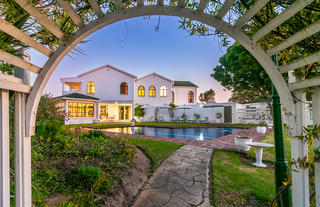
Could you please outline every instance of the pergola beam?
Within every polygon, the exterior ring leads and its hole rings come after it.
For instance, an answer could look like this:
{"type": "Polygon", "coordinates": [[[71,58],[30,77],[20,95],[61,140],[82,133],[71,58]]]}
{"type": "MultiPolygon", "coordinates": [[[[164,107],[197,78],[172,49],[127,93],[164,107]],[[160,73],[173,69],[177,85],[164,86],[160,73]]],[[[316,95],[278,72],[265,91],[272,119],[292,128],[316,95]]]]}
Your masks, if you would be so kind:
{"type": "Polygon", "coordinates": [[[52,53],[52,51],[41,44],[19,29],[8,22],[0,18],[0,30],[1,30],[6,33],[25,44],[33,48],[38,51],[47,56],[50,56],[52,53]]]}
{"type": "Polygon", "coordinates": [[[103,17],[104,15],[96,0],[88,0],[89,3],[92,8],[98,17],[103,17]]]}
{"type": "Polygon", "coordinates": [[[252,36],[252,40],[255,42],[256,42],[273,30],[279,26],[287,20],[293,16],[305,7],[312,3],[315,0],[296,0],[290,7],[285,10],[280,14],[274,18],[270,20],[267,24],[260,29],[252,36]]]}
{"type": "Polygon", "coordinates": [[[62,39],[64,35],[62,31],[54,24],[33,5],[30,1],[26,0],[16,0],[17,3],[25,10],[31,15],[42,25],[47,29],[54,35],[58,38],[61,39],[62,39]]]}
{"type": "Polygon", "coordinates": [[[65,11],[75,24],[79,27],[83,26],[83,23],[80,17],[76,12],[73,7],[72,7],[68,1],[64,0],[57,0],[60,5],[62,6],[65,11]]]}
{"type": "Polygon", "coordinates": [[[306,27],[289,38],[285,40],[279,44],[272,48],[267,50],[266,53],[271,56],[272,55],[293,45],[296,43],[301,41],[311,36],[320,31],[320,21],[318,21],[306,27]]]}
{"type": "Polygon", "coordinates": [[[1,89],[10,90],[25,93],[29,93],[32,87],[28,85],[22,84],[22,80],[18,78],[8,75],[4,74],[0,74],[0,83],[1,89]]]}
{"type": "Polygon", "coordinates": [[[279,68],[280,72],[283,73],[308,65],[313,63],[320,62],[320,51],[319,51],[310,55],[299,59],[291,62],[291,63],[284,65],[280,67],[279,68]]]}
{"type": "Polygon", "coordinates": [[[216,16],[218,18],[222,19],[227,13],[230,9],[233,4],[234,4],[235,0],[225,0],[224,4],[223,5],[218,12],[216,16]]]}
{"type": "Polygon", "coordinates": [[[296,90],[303,89],[311,87],[318,86],[320,85],[320,77],[315,77],[313,78],[304,80],[292,83],[290,83],[288,84],[290,91],[294,91],[296,90]]]}
{"type": "MultiPolygon", "coordinates": [[[[2,50],[0,50],[0,60],[1,60],[8,63],[16,66],[25,70],[33,72],[38,74],[40,72],[41,68],[30,63],[20,58],[10,54],[2,50]]],[[[0,83],[1,87],[3,86],[0,83]]]]}
{"type": "Polygon", "coordinates": [[[254,3],[254,4],[245,14],[245,15],[238,19],[238,20],[235,25],[236,28],[240,28],[242,27],[253,18],[256,14],[258,12],[270,1],[268,0],[259,0],[254,3]]]}
{"type": "Polygon", "coordinates": [[[201,13],[203,12],[209,0],[200,0],[200,2],[198,6],[197,11],[201,13]]]}

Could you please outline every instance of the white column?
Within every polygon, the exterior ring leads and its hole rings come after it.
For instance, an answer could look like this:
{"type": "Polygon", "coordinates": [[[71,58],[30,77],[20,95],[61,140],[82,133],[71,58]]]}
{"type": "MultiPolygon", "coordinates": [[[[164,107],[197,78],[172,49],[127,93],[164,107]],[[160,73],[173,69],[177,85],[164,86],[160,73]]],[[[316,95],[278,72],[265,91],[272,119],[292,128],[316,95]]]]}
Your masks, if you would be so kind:
{"type": "Polygon", "coordinates": [[[26,95],[19,92],[15,92],[15,107],[14,124],[15,158],[15,207],[31,207],[31,148],[31,142],[30,137],[25,137],[25,111],[26,95]]]}
{"type": "Polygon", "coordinates": [[[9,141],[9,91],[1,89],[0,90],[0,205],[1,207],[5,207],[10,206],[10,155],[9,148],[10,150],[9,141]]]}
{"type": "Polygon", "coordinates": [[[100,119],[100,105],[98,102],[96,105],[97,115],[97,119],[100,119]]]}
{"type": "MultiPolygon", "coordinates": [[[[312,108],[313,118],[313,122],[314,126],[316,123],[319,127],[320,123],[320,87],[318,86],[319,87],[314,87],[312,90],[312,108]]],[[[319,162],[315,162],[315,181],[316,199],[316,207],[320,207],[320,164],[319,162]]],[[[316,149],[320,150],[320,141],[318,140],[314,140],[314,149],[316,149]]]]}
{"type": "MultiPolygon", "coordinates": [[[[299,157],[302,158],[308,155],[308,150],[307,143],[303,143],[295,137],[301,134],[302,130],[306,125],[306,110],[305,103],[306,99],[304,91],[300,90],[294,92],[294,96],[298,99],[295,104],[295,122],[293,126],[293,134],[291,138],[291,159],[297,160],[299,157]]],[[[293,165],[292,168],[292,189],[293,207],[310,207],[309,198],[309,170],[300,168],[293,165]]]]}

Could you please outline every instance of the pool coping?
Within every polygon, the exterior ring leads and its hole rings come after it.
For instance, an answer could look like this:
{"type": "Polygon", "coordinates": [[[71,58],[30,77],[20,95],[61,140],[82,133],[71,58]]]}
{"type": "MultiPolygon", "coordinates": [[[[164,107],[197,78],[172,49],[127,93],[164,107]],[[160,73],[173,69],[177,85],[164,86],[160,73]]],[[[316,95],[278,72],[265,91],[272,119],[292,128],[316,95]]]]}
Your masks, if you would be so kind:
{"type": "MultiPolygon", "coordinates": [[[[133,134],[120,133],[112,132],[104,132],[107,136],[124,137],[128,137],[139,138],[156,140],[161,141],[172,142],[187,145],[191,145],[200,147],[204,147],[214,149],[221,149],[234,151],[238,151],[236,146],[234,143],[234,137],[238,135],[241,131],[246,130],[254,142],[258,142],[259,141],[272,131],[271,129],[267,129],[266,133],[262,134],[258,133],[257,132],[256,128],[249,128],[247,129],[239,130],[238,132],[220,137],[215,139],[209,140],[192,140],[180,138],[174,138],[162,137],[152,136],[133,134]]],[[[92,128],[84,128],[81,130],[86,131],[92,130],[92,128]]],[[[115,128],[119,128],[121,127],[117,127],[115,128]]]]}

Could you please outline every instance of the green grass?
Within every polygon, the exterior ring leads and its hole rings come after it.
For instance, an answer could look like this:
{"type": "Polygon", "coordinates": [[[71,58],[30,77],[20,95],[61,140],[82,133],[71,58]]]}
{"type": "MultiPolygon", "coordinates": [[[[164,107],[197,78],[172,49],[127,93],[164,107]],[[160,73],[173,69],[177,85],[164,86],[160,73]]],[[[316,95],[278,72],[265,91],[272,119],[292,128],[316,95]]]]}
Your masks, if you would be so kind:
{"type": "Polygon", "coordinates": [[[161,141],[146,139],[127,137],[122,137],[129,141],[129,143],[131,143],[135,145],[140,149],[148,156],[151,161],[151,172],[154,172],[163,160],[167,158],[170,154],[180,148],[184,144],[180,144],[174,143],[161,141]]]}
{"type": "Polygon", "coordinates": [[[75,127],[90,127],[101,128],[116,127],[120,127],[129,126],[132,124],[130,123],[123,123],[115,122],[111,122],[109,123],[102,123],[86,124],[77,124],[67,125],[65,126],[70,128],[75,127]]]}
{"type": "Polygon", "coordinates": [[[213,154],[212,161],[212,180],[213,192],[211,198],[212,203],[216,206],[243,206],[246,202],[249,196],[254,196],[255,199],[260,203],[266,204],[268,202],[273,198],[275,190],[274,185],[274,178],[272,169],[263,169],[248,165],[244,164],[239,160],[240,156],[240,153],[219,150],[215,150],[213,154]]]}
{"type": "MultiPolygon", "coordinates": [[[[236,124],[216,123],[211,124],[205,123],[182,123],[164,122],[139,122],[134,125],[138,126],[142,126],[159,127],[192,127],[209,126],[216,127],[214,126],[225,127],[231,127],[248,128],[255,127],[258,125],[252,124],[236,124]]],[[[116,122],[112,123],[104,123],[86,124],[82,124],[66,125],[69,127],[92,127],[100,128],[117,127],[131,126],[131,123],[121,123],[116,122]]]]}
{"type": "Polygon", "coordinates": [[[219,123],[198,123],[182,123],[164,122],[157,123],[151,122],[139,122],[141,123],[136,123],[136,126],[149,126],[174,127],[189,127],[187,126],[193,127],[206,126],[210,126],[215,127],[213,126],[228,127],[235,127],[246,128],[255,127],[258,125],[250,124],[237,124],[219,123]]]}

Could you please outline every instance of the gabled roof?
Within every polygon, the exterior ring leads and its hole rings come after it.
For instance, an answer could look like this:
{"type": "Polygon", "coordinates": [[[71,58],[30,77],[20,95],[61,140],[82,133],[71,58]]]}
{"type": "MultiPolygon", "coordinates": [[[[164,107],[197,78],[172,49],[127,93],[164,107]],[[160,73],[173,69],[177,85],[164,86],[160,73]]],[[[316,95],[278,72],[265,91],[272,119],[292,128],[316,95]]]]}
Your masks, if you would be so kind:
{"type": "Polygon", "coordinates": [[[54,98],[57,99],[78,99],[93,100],[101,100],[98,98],[94,97],[78,93],[71,93],[69,94],[64,95],[60,96],[54,98]]]}
{"type": "Polygon", "coordinates": [[[80,74],[78,76],[74,77],[61,78],[60,80],[71,78],[75,78],[84,76],[90,73],[103,69],[110,68],[122,73],[129,76],[133,78],[137,78],[138,77],[134,75],[120,69],[116,67],[109,64],[105,64],[107,65],[104,65],[94,69],[88,71],[80,74]]]}
{"type": "Polygon", "coordinates": [[[165,77],[154,72],[153,73],[146,75],[137,79],[138,80],[140,80],[146,78],[150,76],[153,76],[154,75],[159,77],[170,82],[174,82],[173,81],[165,77]]]}
{"type": "Polygon", "coordinates": [[[189,81],[174,81],[174,86],[188,86],[199,87],[193,83],[189,81]]]}

